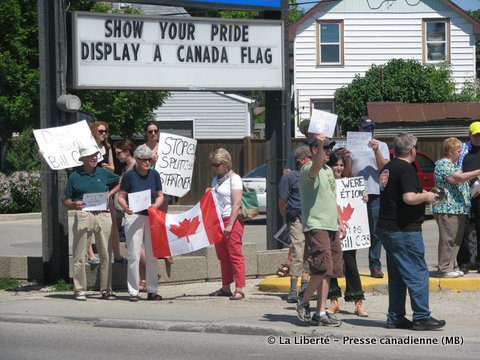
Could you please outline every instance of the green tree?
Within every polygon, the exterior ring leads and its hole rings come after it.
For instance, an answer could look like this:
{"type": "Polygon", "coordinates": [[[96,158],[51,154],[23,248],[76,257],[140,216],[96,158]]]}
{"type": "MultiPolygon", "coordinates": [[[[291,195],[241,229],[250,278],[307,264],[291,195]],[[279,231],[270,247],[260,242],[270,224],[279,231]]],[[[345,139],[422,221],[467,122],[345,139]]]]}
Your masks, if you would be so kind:
{"type": "Polygon", "coordinates": [[[367,113],[367,102],[393,101],[409,103],[425,103],[459,101],[470,101],[474,99],[466,92],[460,97],[455,92],[455,85],[450,77],[451,72],[447,67],[424,66],[416,60],[393,59],[384,65],[373,65],[363,76],[357,75],[348,86],[340,88],[335,92],[336,108],[340,123],[344,130],[352,130],[357,128],[359,119],[367,113]]]}

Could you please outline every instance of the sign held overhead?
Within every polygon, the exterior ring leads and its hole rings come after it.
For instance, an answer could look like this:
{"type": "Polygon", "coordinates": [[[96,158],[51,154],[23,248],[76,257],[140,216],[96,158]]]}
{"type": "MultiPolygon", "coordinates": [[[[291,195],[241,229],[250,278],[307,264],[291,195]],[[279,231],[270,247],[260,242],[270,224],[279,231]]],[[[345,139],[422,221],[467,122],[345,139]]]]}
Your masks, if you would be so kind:
{"type": "Polygon", "coordinates": [[[281,21],[260,20],[159,17],[75,12],[73,16],[72,46],[73,58],[73,87],[80,89],[96,89],[100,88],[190,90],[240,90],[244,89],[279,90],[284,87],[283,64],[283,26],[281,21]]]}

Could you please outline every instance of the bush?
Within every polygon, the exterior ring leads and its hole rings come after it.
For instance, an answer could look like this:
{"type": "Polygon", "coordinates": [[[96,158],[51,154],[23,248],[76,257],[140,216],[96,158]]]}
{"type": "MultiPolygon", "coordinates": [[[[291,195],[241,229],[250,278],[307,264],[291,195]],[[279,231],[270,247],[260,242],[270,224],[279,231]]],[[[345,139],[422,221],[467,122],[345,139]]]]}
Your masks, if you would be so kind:
{"type": "Polygon", "coordinates": [[[23,171],[13,173],[10,177],[8,177],[0,173],[0,213],[16,213],[37,212],[41,210],[41,187],[40,174],[37,172],[28,173],[23,171]]]}
{"type": "Polygon", "coordinates": [[[32,129],[29,128],[22,132],[21,136],[11,141],[7,154],[8,168],[9,172],[20,171],[34,172],[40,170],[41,158],[38,152],[38,147],[34,139],[32,129]]]}

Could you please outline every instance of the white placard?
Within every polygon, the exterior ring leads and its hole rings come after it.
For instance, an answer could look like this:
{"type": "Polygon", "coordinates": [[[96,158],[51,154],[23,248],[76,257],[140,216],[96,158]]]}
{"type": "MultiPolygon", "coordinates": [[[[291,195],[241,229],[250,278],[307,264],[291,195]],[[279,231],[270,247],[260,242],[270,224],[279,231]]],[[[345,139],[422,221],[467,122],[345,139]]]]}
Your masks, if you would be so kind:
{"type": "Polygon", "coordinates": [[[169,195],[181,197],[188,193],[191,187],[197,141],[193,139],[181,136],[165,133],[160,133],[158,148],[158,158],[156,162],[155,169],[160,175],[162,183],[162,191],[169,195]]]}
{"type": "Polygon", "coordinates": [[[81,89],[94,89],[98,88],[119,89],[209,90],[280,90],[284,88],[283,33],[283,23],[278,20],[223,19],[183,17],[166,17],[120,14],[74,12],[72,21],[73,79],[73,87],[81,89]]]}
{"type": "Polygon", "coordinates": [[[107,210],[108,198],[108,194],[109,193],[106,192],[102,193],[88,193],[83,195],[83,199],[82,200],[85,205],[85,207],[81,210],[84,211],[102,211],[107,210]]]}
{"type": "Polygon", "coordinates": [[[309,125],[308,132],[317,134],[322,133],[326,136],[332,138],[334,134],[338,117],[338,115],[316,109],[312,109],[312,114],[309,125]]]}
{"type": "Polygon", "coordinates": [[[151,190],[143,190],[145,191],[141,191],[132,193],[128,193],[128,206],[134,213],[142,211],[148,208],[151,204],[151,190]]]}
{"type": "Polygon", "coordinates": [[[372,140],[372,132],[347,132],[347,148],[354,154],[371,154],[373,150],[368,143],[372,140]]]}
{"type": "Polygon", "coordinates": [[[45,160],[52,170],[58,170],[76,167],[83,164],[78,160],[79,154],[79,149],[82,144],[85,147],[96,146],[96,142],[91,134],[90,128],[85,120],[69,125],[51,128],[33,130],[34,135],[40,150],[45,160]]]}
{"type": "Polygon", "coordinates": [[[343,251],[347,250],[367,248],[370,247],[370,237],[367,207],[362,194],[365,190],[364,177],[355,177],[353,178],[344,178],[336,180],[337,184],[337,206],[343,221],[348,223],[347,236],[341,242],[343,251]]]}

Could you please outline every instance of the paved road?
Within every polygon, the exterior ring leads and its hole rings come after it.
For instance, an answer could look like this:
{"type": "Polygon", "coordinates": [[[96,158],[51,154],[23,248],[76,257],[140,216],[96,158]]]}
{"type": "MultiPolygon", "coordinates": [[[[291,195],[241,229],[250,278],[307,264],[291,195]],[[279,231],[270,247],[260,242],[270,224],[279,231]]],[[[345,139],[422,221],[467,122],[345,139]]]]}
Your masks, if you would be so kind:
{"type": "MultiPolygon", "coordinates": [[[[42,252],[41,233],[41,219],[34,219],[32,220],[0,221],[0,256],[12,256],[16,255],[29,256],[41,256],[42,252]]],[[[423,233],[426,246],[426,259],[430,270],[435,270],[437,261],[438,228],[434,220],[430,219],[425,222],[423,226],[423,233]]],[[[266,223],[265,216],[262,216],[248,223],[245,228],[244,243],[252,243],[256,244],[258,250],[266,250],[266,223]]],[[[368,268],[368,251],[364,249],[358,251],[357,260],[360,268],[368,268]]],[[[386,264],[384,252],[382,250],[382,263],[386,264]]],[[[68,222],[71,227],[72,220],[68,222]]],[[[72,238],[70,228],[70,239],[72,238]]]]}

